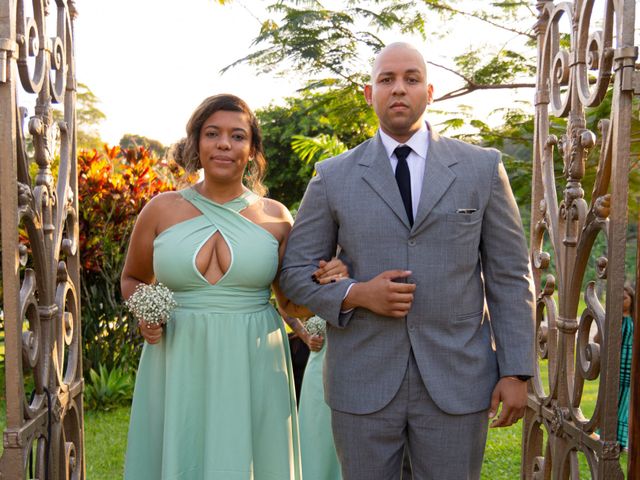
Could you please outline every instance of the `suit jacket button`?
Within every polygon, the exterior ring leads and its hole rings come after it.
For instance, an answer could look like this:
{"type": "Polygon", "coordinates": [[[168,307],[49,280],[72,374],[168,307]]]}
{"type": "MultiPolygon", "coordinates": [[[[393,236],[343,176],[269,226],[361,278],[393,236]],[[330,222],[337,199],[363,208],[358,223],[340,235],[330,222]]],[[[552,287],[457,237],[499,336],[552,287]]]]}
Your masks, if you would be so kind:
{"type": "Polygon", "coordinates": [[[414,246],[416,245],[416,241],[415,239],[411,239],[408,241],[408,245],[413,247],[414,246]]]}

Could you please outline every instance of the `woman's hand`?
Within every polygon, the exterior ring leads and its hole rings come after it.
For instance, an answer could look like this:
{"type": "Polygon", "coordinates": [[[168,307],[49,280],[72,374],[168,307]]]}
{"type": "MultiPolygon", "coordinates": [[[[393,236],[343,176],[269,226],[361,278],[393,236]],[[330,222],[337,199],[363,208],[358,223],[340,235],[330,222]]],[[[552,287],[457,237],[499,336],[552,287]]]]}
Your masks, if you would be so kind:
{"type": "Polygon", "coordinates": [[[141,320],[139,323],[140,331],[146,342],[150,344],[155,344],[159,342],[162,336],[163,332],[162,325],[158,324],[151,324],[141,320]]]}
{"type": "Polygon", "coordinates": [[[312,278],[314,282],[324,285],[349,278],[349,273],[346,265],[342,261],[335,257],[328,262],[323,260],[320,260],[318,269],[313,273],[312,278]]]}
{"type": "Polygon", "coordinates": [[[322,349],[324,342],[324,337],[319,335],[311,335],[307,333],[302,339],[307,345],[311,351],[316,352],[320,351],[322,349]]]}

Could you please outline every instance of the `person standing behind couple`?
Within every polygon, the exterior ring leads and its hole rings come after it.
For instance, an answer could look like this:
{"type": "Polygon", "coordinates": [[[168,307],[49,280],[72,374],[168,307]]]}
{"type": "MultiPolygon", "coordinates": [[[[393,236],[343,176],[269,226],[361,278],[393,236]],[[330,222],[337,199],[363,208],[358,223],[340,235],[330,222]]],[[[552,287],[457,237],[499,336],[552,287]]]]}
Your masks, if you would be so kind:
{"type": "Polygon", "coordinates": [[[499,152],[439,136],[422,117],[433,96],[433,87],[427,81],[426,62],[419,51],[407,43],[393,43],[382,50],[373,63],[371,85],[365,86],[365,96],[381,123],[377,135],[345,153],[316,165],[317,174],[309,183],[288,242],[281,273],[282,290],[297,304],[305,305],[328,322],[324,395],[332,411],[332,427],[344,480],[399,479],[404,448],[409,448],[414,478],[458,479],[479,479],[488,427],[487,416],[494,417],[492,427],[507,427],[523,416],[527,398],[527,380],[534,372],[534,297],[528,255],[520,217],[499,152]],[[340,245],[340,259],[348,265],[352,279],[321,287],[308,280],[321,259],[331,256],[340,245]]]}

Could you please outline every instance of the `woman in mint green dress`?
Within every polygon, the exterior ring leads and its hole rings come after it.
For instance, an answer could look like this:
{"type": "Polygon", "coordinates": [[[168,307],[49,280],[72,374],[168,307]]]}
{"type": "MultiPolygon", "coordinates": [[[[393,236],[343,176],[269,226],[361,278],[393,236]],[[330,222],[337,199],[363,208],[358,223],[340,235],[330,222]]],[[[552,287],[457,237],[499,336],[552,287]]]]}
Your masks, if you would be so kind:
{"type": "Polygon", "coordinates": [[[304,374],[299,403],[300,442],[302,463],[303,480],[342,480],[340,466],[335,447],[331,426],[331,411],[324,399],[323,374],[323,363],[326,349],[324,343],[319,351],[311,351],[304,374]]]}
{"type": "MultiPolygon", "coordinates": [[[[139,322],[145,342],[137,376],[130,423],[125,466],[126,480],[281,480],[301,478],[297,416],[289,353],[281,317],[269,302],[272,286],[281,311],[291,317],[306,317],[310,312],[289,302],[280,291],[277,280],[278,266],[292,222],[289,212],[281,203],[262,197],[261,179],[266,167],[257,120],[243,100],[227,94],[207,98],[193,114],[187,125],[187,136],[175,149],[174,158],[190,172],[203,168],[204,181],[182,191],[164,193],[152,199],[141,212],[134,227],[121,280],[123,295],[127,299],[140,283],[162,282],[173,291],[177,306],[164,328],[139,322]],[[243,185],[244,177],[252,191],[243,185]]],[[[290,324],[299,336],[316,348],[317,338],[311,338],[296,318],[290,324]]],[[[335,269],[322,276],[321,283],[333,280],[338,272],[347,271],[334,259],[335,269]]]]}

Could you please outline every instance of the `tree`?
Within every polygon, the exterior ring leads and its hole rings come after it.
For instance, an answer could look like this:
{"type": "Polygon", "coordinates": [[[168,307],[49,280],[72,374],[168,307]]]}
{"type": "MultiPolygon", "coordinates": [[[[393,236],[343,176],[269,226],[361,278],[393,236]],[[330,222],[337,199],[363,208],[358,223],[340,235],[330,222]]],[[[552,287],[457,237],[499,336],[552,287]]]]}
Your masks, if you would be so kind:
{"type": "MultiPolygon", "coordinates": [[[[455,1],[433,0],[402,1],[398,0],[350,0],[341,3],[341,10],[335,10],[325,7],[326,2],[317,0],[279,0],[267,9],[273,17],[263,21],[260,30],[254,40],[255,50],[227,67],[223,71],[241,63],[251,63],[266,72],[304,71],[310,78],[309,87],[344,85],[360,85],[368,73],[368,66],[360,59],[369,58],[385,45],[382,34],[393,30],[427,37],[427,29],[439,19],[447,21],[458,18],[471,19],[514,34],[508,48],[504,45],[476,48],[454,58],[453,64],[447,65],[429,62],[454,74],[462,81],[462,86],[454,88],[436,99],[438,101],[458,97],[479,90],[499,89],[534,86],[531,76],[535,70],[535,38],[531,28],[521,30],[512,25],[534,25],[536,17],[528,1],[506,1],[482,2],[481,8],[466,10],[457,7],[455,1]],[[517,81],[523,76],[529,81],[517,81]]],[[[434,31],[431,35],[445,35],[434,31]]]]}
{"type": "MultiPolygon", "coordinates": [[[[98,129],[101,122],[106,119],[106,115],[97,107],[100,101],[87,85],[82,83],[78,83],[76,95],[76,131],[77,145],[79,149],[96,149],[101,150],[104,143],[101,138],[98,129]]],[[[53,115],[54,121],[58,121],[63,120],[63,114],[61,110],[53,109],[53,115]]]]}
{"type": "Polygon", "coordinates": [[[98,131],[98,127],[103,120],[106,119],[106,115],[98,108],[99,100],[97,96],[92,92],[88,86],[82,83],[78,83],[76,102],[77,130],[77,144],[79,148],[84,148],[88,149],[97,148],[102,148],[103,142],[98,131]]]}
{"type": "MultiPolygon", "coordinates": [[[[348,137],[364,139],[374,133],[377,121],[370,108],[362,99],[361,86],[367,81],[370,65],[360,59],[370,58],[385,45],[381,35],[394,30],[426,37],[428,29],[439,20],[463,18],[490,25],[514,35],[509,48],[503,45],[488,48],[477,46],[453,58],[450,65],[431,63],[452,73],[460,80],[459,84],[434,100],[439,101],[459,97],[478,90],[503,89],[535,85],[531,79],[535,69],[535,38],[530,30],[519,30],[512,25],[534,25],[535,14],[527,5],[531,2],[519,1],[483,3],[482,9],[465,11],[457,7],[457,2],[440,0],[404,1],[392,0],[342,1],[340,10],[327,9],[323,0],[280,0],[270,6],[268,12],[272,18],[262,21],[261,28],[254,40],[254,51],[226,67],[223,71],[242,63],[251,63],[261,71],[283,74],[302,70],[309,79],[299,101],[289,99],[286,108],[271,107],[260,114],[265,132],[268,158],[272,164],[267,179],[273,195],[291,206],[299,200],[312,170],[308,164],[312,157],[306,156],[302,165],[291,153],[290,145],[296,134],[298,151],[314,151],[313,161],[318,160],[331,149],[324,149],[320,144],[341,142],[348,147],[355,146],[348,137]],[[300,119],[297,112],[300,108],[304,112],[311,111],[321,119],[331,117],[332,123],[310,127],[306,112],[300,119]],[[351,135],[359,125],[368,135],[351,135]],[[316,108],[308,100],[320,101],[324,103],[316,108]]],[[[462,126],[469,121],[453,116],[444,127],[462,126]]]]}
{"type": "Polygon", "coordinates": [[[151,151],[159,158],[163,158],[167,152],[167,148],[160,141],[148,138],[142,135],[126,133],[121,137],[119,144],[120,148],[124,150],[125,149],[143,147],[151,151]]]}
{"type": "Polygon", "coordinates": [[[287,98],[285,106],[271,106],[255,112],[261,123],[266,157],[269,165],[265,182],[271,197],[275,198],[292,208],[297,206],[313,173],[313,161],[319,158],[308,158],[302,162],[292,148],[292,143],[296,136],[315,137],[319,135],[333,136],[349,148],[354,146],[373,135],[377,126],[377,121],[372,111],[367,107],[359,90],[353,87],[344,87],[339,94],[314,92],[305,92],[299,97],[287,98]]]}
{"type": "MultiPolygon", "coordinates": [[[[262,71],[283,74],[302,70],[309,79],[304,94],[309,99],[309,91],[321,92],[322,99],[341,99],[342,112],[351,112],[341,124],[323,131],[311,132],[301,128],[298,132],[297,148],[299,152],[313,152],[317,161],[327,150],[327,143],[342,141],[347,147],[354,146],[342,138],[344,127],[348,120],[371,118],[371,109],[356,95],[343,96],[343,92],[350,87],[352,92],[366,81],[369,68],[361,59],[370,58],[384,45],[384,34],[394,31],[419,35],[448,35],[452,26],[436,33],[434,25],[455,24],[452,20],[465,19],[513,34],[506,44],[489,46],[477,45],[456,56],[448,64],[428,63],[453,73],[461,82],[438,97],[435,102],[461,97],[475,91],[533,87],[536,48],[533,30],[537,13],[530,1],[462,2],[442,0],[349,0],[340,3],[340,10],[330,9],[324,0],[281,0],[271,4],[268,10],[270,18],[263,21],[254,41],[254,50],[225,69],[241,63],[250,63],[262,71]]],[[[448,117],[437,127],[478,144],[499,148],[504,154],[504,160],[520,205],[529,205],[530,198],[533,115],[520,108],[510,105],[496,109],[503,121],[499,127],[491,127],[485,119],[476,119],[468,108],[460,106],[458,112],[447,112],[448,117]],[[471,134],[455,134],[463,127],[471,134]]],[[[590,128],[595,132],[597,119],[608,117],[608,103],[604,102],[598,110],[588,112],[590,128]]],[[[565,126],[564,119],[556,119],[553,126],[558,134],[562,134],[565,126]]],[[[583,182],[588,193],[594,178],[586,177],[583,182]]],[[[598,149],[594,150],[588,161],[598,162],[598,149]]],[[[565,33],[559,41],[568,48],[569,37],[565,33]]],[[[638,192],[638,179],[634,177],[630,188],[638,192]]],[[[366,125],[371,131],[375,126],[375,118],[366,125]]],[[[637,164],[636,145],[631,150],[637,164]]],[[[303,174],[310,175],[309,168],[305,165],[303,174]]],[[[287,135],[288,142],[296,139],[293,135],[287,135]]],[[[323,114],[332,115],[329,109],[323,114]]]]}

